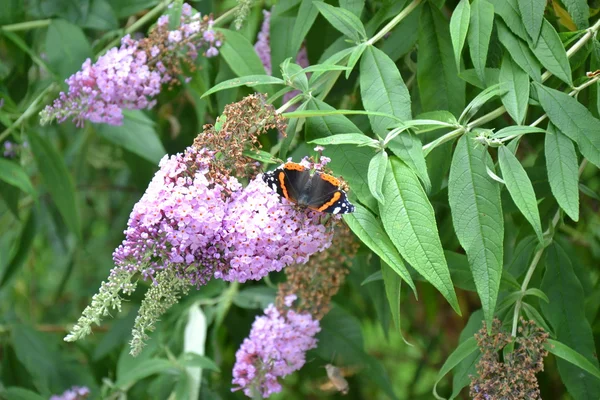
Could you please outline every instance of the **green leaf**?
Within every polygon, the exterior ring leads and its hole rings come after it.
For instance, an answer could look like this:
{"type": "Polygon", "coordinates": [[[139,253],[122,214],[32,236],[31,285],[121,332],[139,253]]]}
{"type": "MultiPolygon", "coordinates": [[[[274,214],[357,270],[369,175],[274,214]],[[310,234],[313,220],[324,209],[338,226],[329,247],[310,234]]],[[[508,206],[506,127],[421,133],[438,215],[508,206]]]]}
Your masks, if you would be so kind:
{"type": "Polygon", "coordinates": [[[391,151],[412,169],[423,183],[425,189],[428,194],[431,190],[431,182],[429,177],[421,140],[411,133],[407,131],[400,134],[390,141],[387,145],[391,151]]]}
{"type": "Polygon", "coordinates": [[[444,376],[450,372],[454,368],[462,361],[478,350],[477,342],[474,337],[470,337],[470,338],[461,343],[450,355],[443,365],[438,373],[433,389],[433,393],[436,399],[441,400],[446,400],[442,397],[437,393],[437,386],[444,376]]]}
{"type": "Polygon", "coordinates": [[[460,311],[438,233],[433,209],[417,177],[408,166],[396,158],[392,157],[384,179],[383,192],[386,202],[379,205],[384,228],[403,257],[416,270],[439,290],[459,315],[460,311]]]}
{"type": "Polygon", "coordinates": [[[214,86],[203,94],[201,98],[205,97],[211,94],[223,90],[243,86],[253,87],[258,85],[267,84],[274,84],[285,85],[285,83],[282,79],[266,75],[252,75],[248,76],[245,76],[241,78],[236,78],[224,81],[214,86]]]}
{"type": "Polygon", "coordinates": [[[378,145],[377,141],[361,133],[346,133],[348,134],[340,133],[342,134],[337,134],[310,141],[309,143],[314,144],[326,146],[328,145],[351,144],[355,144],[360,146],[369,145],[378,145]]]}
{"type": "Polygon", "coordinates": [[[137,110],[124,112],[124,117],[123,124],[119,126],[100,124],[95,127],[98,135],[118,146],[126,149],[155,164],[159,162],[166,153],[165,149],[157,134],[154,121],[145,115],[142,111],[137,110]]]}
{"type": "Polygon", "coordinates": [[[489,155],[484,147],[476,144],[471,135],[464,135],[458,142],[453,157],[450,172],[448,187],[449,200],[454,228],[460,243],[467,255],[487,323],[491,324],[499,290],[502,273],[504,224],[499,185],[487,176],[486,165],[489,161],[489,155]]]}
{"type": "MultiPolygon", "coordinates": [[[[282,159],[286,158],[288,151],[291,145],[295,138],[298,129],[300,129],[299,126],[300,118],[291,118],[288,123],[286,131],[286,136],[281,143],[281,146],[279,150],[279,155],[282,159]]],[[[297,111],[303,111],[309,103],[308,101],[303,103],[298,106],[297,111]]]]}
{"type": "Polygon", "coordinates": [[[538,39],[542,25],[543,17],[546,4],[546,0],[516,0],[519,8],[523,23],[531,39],[536,43],[538,39]]]}
{"type": "Polygon", "coordinates": [[[406,268],[402,259],[391,240],[385,231],[380,221],[367,209],[359,204],[355,204],[355,212],[350,214],[344,214],[344,220],[359,239],[381,258],[383,262],[393,269],[412,289],[416,297],[416,289],[410,274],[406,268]]]}
{"type": "Polygon", "coordinates": [[[579,181],[577,156],[573,142],[553,125],[549,122],[545,142],[545,157],[549,182],[552,193],[561,207],[573,221],[579,221],[579,196],[578,183],[579,181]]]}
{"type": "Polygon", "coordinates": [[[79,216],[79,210],[77,206],[77,195],[72,178],[66,166],[62,157],[58,152],[46,139],[41,137],[34,131],[29,131],[28,135],[31,148],[43,182],[51,196],[67,226],[77,237],[78,239],[82,238],[80,221],[79,216]]]}
{"type": "Polygon", "coordinates": [[[17,387],[8,387],[4,391],[0,393],[5,400],[45,400],[45,398],[38,394],[32,391],[23,388],[17,387]]]}
{"type": "Polygon", "coordinates": [[[556,340],[548,339],[548,342],[544,346],[544,348],[554,355],[567,361],[574,365],[575,365],[600,379],[600,369],[585,357],[568,346],[556,340]]]}
{"type": "Polygon", "coordinates": [[[479,110],[479,109],[494,97],[503,95],[506,91],[506,88],[501,87],[499,83],[488,87],[477,95],[465,108],[462,113],[458,119],[459,123],[466,124],[479,110]]]}
{"type": "Polygon", "coordinates": [[[373,273],[366,278],[361,282],[361,286],[363,286],[369,283],[381,280],[383,280],[383,278],[382,271],[380,270],[373,273]]]}
{"type": "Polygon", "coordinates": [[[500,87],[508,91],[502,97],[502,102],[504,106],[509,114],[517,124],[522,124],[526,115],[530,91],[529,77],[526,72],[517,65],[508,54],[505,54],[502,61],[499,78],[500,87]]]}
{"type": "Polygon", "coordinates": [[[474,0],[471,7],[471,19],[468,34],[468,39],[470,55],[475,69],[481,81],[485,84],[485,68],[490,40],[493,27],[494,15],[494,9],[492,4],[485,0],[474,0]]]}
{"type": "Polygon", "coordinates": [[[5,159],[0,159],[0,179],[9,184],[18,188],[35,198],[37,197],[37,193],[34,188],[27,174],[23,168],[18,164],[14,162],[9,161],[5,159]]]}
{"type": "Polygon", "coordinates": [[[0,289],[4,287],[21,267],[30,255],[31,255],[30,250],[37,232],[36,221],[37,217],[36,213],[33,209],[24,223],[18,242],[16,250],[10,261],[2,273],[2,277],[0,281],[0,289]]]}
{"type": "MultiPolygon", "coordinates": [[[[360,87],[362,100],[365,110],[391,114],[403,120],[410,120],[412,116],[410,95],[397,67],[393,61],[382,51],[372,46],[368,46],[361,60],[360,71],[360,87]]],[[[381,136],[385,136],[390,127],[394,125],[396,121],[389,118],[369,115],[369,119],[374,132],[381,136]]]]}
{"type": "Polygon", "coordinates": [[[124,372],[115,382],[114,387],[126,390],[137,382],[152,375],[163,373],[169,371],[177,371],[176,367],[170,360],[155,358],[147,360],[143,363],[138,364],[133,368],[124,372]]]}
{"type": "Polygon", "coordinates": [[[383,277],[386,293],[395,328],[397,332],[401,332],[400,310],[401,302],[401,287],[402,281],[397,273],[388,265],[382,261],[380,274],[381,273],[383,277]]]}
{"type": "Polygon", "coordinates": [[[521,164],[514,154],[504,146],[498,147],[498,157],[499,163],[506,186],[513,200],[521,212],[532,226],[540,242],[543,243],[543,235],[539,212],[536,198],[531,181],[521,164]]]}
{"type": "Polygon", "coordinates": [[[242,77],[250,75],[265,75],[265,69],[252,44],[241,34],[237,32],[225,29],[218,29],[216,30],[224,35],[224,42],[220,49],[220,53],[227,63],[237,76],[242,77]]]}
{"type": "Polygon", "coordinates": [[[371,193],[376,200],[383,204],[385,201],[382,193],[382,189],[383,181],[388,164],[388,157],[386,151],[382,150],[375,155],[371,160],[369,164],[368,173],[368,183],[371,193]]]}
{"type": "Polygon", "coordinates": [[[536,86],[539,100],[543,109],[547,113],[550,120],[559,130],[570,138],[578,143],[579,149],[585,158],[600,168],[600,120],[594,117],[589,110],[575,99],[567,94],[538,84],[536,86]]]}
{"type": "MultiPolygon", "coordinates": [[[[594,357],[595,349],[594,339],[591,327],[585,316],[585,299],[582,286],[575,273],[568,255],[557,242],[553,242],[546,250],[545,264],[546,268],[542,281],[541,289],[545,292],[550,300],[549,304],[541,302],[541,307],[543,314],[549,321],[554,330],[557,340],[579,353],[583,354],[589,363],[598,369],[598,360],[594,357]]],[[[596,399],[596,394],[600,392],[600,380],[587,373],[583,373],[579,367],[558,359],[557,364],[563,382],[574,399],[596,399]]],[[[562,346],[556,346],[559,355],[566,358],[565,352],[560,352],[562,346]]],[[[574,365],[584,365],[580,362],[574,365]]]]}
{"type": "Polygon", "coordinates": [[[526,43],[518,37],[517,38],[501,20],[496,20],[498,35],[500,41],[517,65],[519,65],[535,82],[541,82],[541,65],[526,43]]]}
{"type": "Polygon", "coordinates": [[[244,289],[237,293],[233,299],[233,303],[238,307],[250,309],[263,309],[275,301],[276,290],[267,286],[258,286],[254,287],[251,287],[244,289]]]}
{"type": "Polygon", "coordinates": [[[311,28],[319,13],[319,12],[312,0],[302,0],[294,25],[291,41],[291,52],[295,54],[298,52],[301,47],[302,42],[311,28]]]}
{"type": "Polygon", "coordinates": [[[417,65],[417,77],[421,103],[423,111],[448,110],[455,115],[459,115],[465,103],[465,82],[458,77],[458,72],[454,58],[448,24],[440,10],[428,3],[423,6],[420,18],[418,43],[419,49],[419,59],[417,65]]]}
{"type": "Polygon", "coordinates": [[[187,367],[199,367],[203,369],[211,370],[216,372],[220,372],[220,369],[216,363],[211,359],[205,356],[195,353],[186,353],[182,355],[181,362],[187,367]]]}
{"type": "Polygon", "coordinates": [[[562,0],[561,2],[565,5],[567,10],[575,23],[578,29],[584,29],[589,26],[590,10],[587,0],[562,0]]]}
{"type": "Polygon", "coordinates": [[[85,21],[82,25],[82,27],[100,30],[111,30],[119,28],[118,21],[112,8],[106,0],[94,0],[91,4],[91,9],[85,21]]]}
{"type": "Polygon", "coordinates": [[[539,39],[535,46],[529,46],[536,57],[547,70],[566,83],[573,87],[571,69],[565,49],[558,34],[552,25],[548,21],[544,19],[539,39]]]}
{"type": "Polygon", "coordinates": [[[321,321],[321,330],[317,336],[318,341],[320,345],[315,351],[322,359],[329,362],[335,358],[339,358],[349,365],[363,365],[364,367],[360,373],[364,375],[369,381],[379,386],[386,395],[390,398],[396,400],[397,398],[394,393],[389,377],[385,369],[379,360],[365,352],[363,343],[363,339],[359,321],[354,317],[343,310],[339,307],[334,307],[321,321]]]}
{"type": "Polygon", "coordinates": [[[345,9],[352,12],[354,14],[359,18],[361,14],[365,4],[365,0],[340,0],[340,6],[345,9]]]}
{"type": "Polygon", "coordinates": [[[46,36],[46,46],[45,46],[48,63],[61,79],[65,79],[79,70],[86,59],[93,57],[92,49],[81,28],[66,21],[59,19],[53,19],[48,29],[46,36]]]}
{"type": "Polygon", "coordinates": [[[369,46],[365,43],[362,43],[354,47],[354,50],[350,53],[347,64],[348,69],[347,69],[345,74],[345,78],[348,79],[355,65],[361,57],[366,49],[368,48],[366,47],[371,47],[373,46],[369,46]]]}
{"type": "Polygon", "coordinates": [[[523,297],[530,295],[537,297],[548,303],[550,302],[548,298],[544,292],[539,289],[535,288],[529,288],[529,289],[524,292],[526,293],[523,293],[523,297]]]}
{"type": "Polygon", "coordinates": [[[314,2],[313,4],[317,7],[319,11],[328,21],[336,29],[349,38],[358,43],[367,39],[367,35],[364,26],[358,17],[346,9],[334,7],[328,4],[321,2],[314,2]]]}
{"type": "Polygon", "coordinates": [[[456,65],[456,69],[460,71],[461,60],[461,56],[469,27],[471,8],[469,0],[461,0],[454,10],[450,20],[450,32],[456,65]]]}
{"type": "MultiPolygon", "coordinates": [[[[456,398],[460,393],[462,389],[471,383],[471,377],[477,374],[476,365],[479,360],[481,355],[480,351],[475,351],[458,363],[454,368],[453,374],[452,391],[451,399],[456,398]]],[[[468,340],[473,338],[474,334],[478,332],[482,327],[483,314],[482,310],[478,310],[471,314],[467,323],[460,335],[459,340],[459,344],[461,344],[468,340]]]]}
{"type": "Polygon", "coordinates": [[[543,129],[535,127],[524,125],[526,126],[520,126],[516,125],[514,126],[510,126],[503,128],[496,132],[491,135],[491,138],[495,139],[499,139],[508,137],[513,136],[520,136],[525,134],[534,133],[543,133],[547,132],[543,129]]]}
{"type": "Polygon", "coordinates": [[[528,34],[523,24],[517,2],[519,0],[487,0],[491,2],[494,7],[494,12],[500,16],[511,32],[515,34],[525,41],[529,40],[528,34]]]}

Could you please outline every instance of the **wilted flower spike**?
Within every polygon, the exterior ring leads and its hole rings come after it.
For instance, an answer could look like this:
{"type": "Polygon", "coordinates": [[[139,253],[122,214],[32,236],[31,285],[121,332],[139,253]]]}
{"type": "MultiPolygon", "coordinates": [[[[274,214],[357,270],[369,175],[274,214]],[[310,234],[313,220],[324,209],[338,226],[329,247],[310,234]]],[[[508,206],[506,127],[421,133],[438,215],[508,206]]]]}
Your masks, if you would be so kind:
{"type": "Polygon", "coordinates": [[[249,337],[245,339],[236,354],[236,362],[233,369],[233,384],[239,386],[231,390],[242,389],[247,396],[252,397],[254,390],[265,398],[274,393],[281,391],[281,385],[278,381],[278,377],[283,377],[301,368],[306,363],[305,355],[308,350],[316,347],[317,342],[315,335],[320,331],[319,322],[307,314],[300,314],[290,310],[283,314],[278,311],[273,305],[269,305],[265,311],[265,315],[255,318],[249,337]]]}

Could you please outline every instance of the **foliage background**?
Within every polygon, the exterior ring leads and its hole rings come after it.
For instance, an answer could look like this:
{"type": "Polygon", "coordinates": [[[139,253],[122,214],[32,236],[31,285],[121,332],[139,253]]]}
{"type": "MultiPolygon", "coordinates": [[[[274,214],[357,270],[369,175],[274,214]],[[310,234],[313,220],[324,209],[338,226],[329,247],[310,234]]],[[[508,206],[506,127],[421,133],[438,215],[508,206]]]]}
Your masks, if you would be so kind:
{"type": "MultiPolygon", "coordinates": [[[[311,64],[321,63],[348,47],[341,64],[355,62],[353,71],[329,71],[309,90],[315,98],[302,97],[304,110],[364,110],[386,112],[408,122],[413,116],[453,125],[469,103],[473,112],[455,126],[411,135],[412,143],[389,144],[389,155],[417,160],[410,165],[426,188],[462,315],[457,315],[441,294],[409,267],[419,295],[418,301],[409,290],[395,291],[391,311],[385,287],[392,279],[367,245],[363,245],[332,311],[323,321],[319,348],[308,355],[306,367],[286,380],[284,392],[272,398],[325,398],[341,396],[321,389],[327,380],[323,366],[330,362],[350,367],[350,398],[429,399],[440,370],[450,354],[482,325],[481,302],[511,327],[515,305],[546,325],[555,338],[580,352],[597,371],[598,334],[600,234],[598,155],[600,151],[597,78],[585,74],[600,67],[600,43],[596,40],[598,4],[575,0],[534,2],[529,14],[506,6],[522,2],[475,0],[466,12],[464,1],[397,2],[339,0],[330,4],[361,16],[366,41],[352,28],[345,37],[324,17],[328,9],[310,11],[314,24],[302,23],[307,1],[280,1],[276,6],[271,25],[273,67],[294,56],[304,36],[311,64]],[[483,152],[487,143],[502,172],[475,174],[477,202],[488,202],[485,214],[505,227],[476,234],[496,260],[487,259],[486,272],[505,276],[505,283],[483,297],[481,285],[495,286],[476,274],[475,282],[461,244],[474,234],[456,227],[456,207],[468,200],[462,192],[453,201],[448,189],[453,155],[468,145],[462,126],[500,130],[516,123],[537,125],[550,133],[529,132],[521,138],[515,158],[505,153],[504,165],[491,132],[473,132],[487,135],[475,150],[483,152]],[[566,181],[549,161],[583,161],[563,134],[558,151],[569,151],[568,156],[547,153],[552,130],[541,117],[545,113],[591,162],[582,164],[579,180],[566,181]],[[514,171],[517,187],[527,187],[514,161],[523,166],[535,192],[534,198],[512,193],[507,172],[514,171]],[[538,25],[547,48],[530,50],[526,41],[538,25]],[[574,94],[590,115],[552,90],[574,94]],[[488,86],[487,100],[470,102],[488,86]],[[497,173],[507,181],[503,186],[489,178],[497,173]],[[542,289],[524,297],[520,287],[542,289]],[[401,15],[386,36],[384,25],[401,15]],[[540,237],[545,246],[554,238],[549,251],[537,245],[540,237]],[[391,100],[377,104],[385,91],[391,100]],[[407,110],[405,92],[413,104],[407,110]],[[421,115],[439,109],[447,113],[421,115]],[[565,193],[556,195],[560,181],[565,193]],[[415,144],[426,146],[414,154],[415,144]]],[[[207,329],[207,354],[219,368],[214,372],[204,363],[200,398],[243,398],[229,390],[235,351],[249,330],[252,320],[275,297],[273,285],[283,278],[274,273],[268,281],[236,285],[215,281],[188,296],[165,315],[145,352],[138,359],[128,356],[129,332],[143,293],[135,293],[121,313],[97,329],[92,337],[74,344],[61,341],[113,265],[111,254],[121,241],[129,213],[145,189],[161,156],[182,151],[227,105],[257,88],[237,87],[201,97],[211,86],[238,76],[265,74],[252,47],[268,2],[254,5],[240,32],[228,31],[221,56],[211,60],[201,58],[190,82],[160,94],[157,107],[147,112],[128,112],[123,126],[85,124],[81,130],[70,123],[39,126],[37,112],[64,88],[63,80],[79,69],[84,60],[111,46],[127,31],[145,33],[168,4],[145,0],[30,1],[6,0],[0,15],[0,139],[21,145],[16,158],[0,160],[0,346],[2,395],[8,398],[47,398],[74,385],[89,386],[94,398],[188,398],[184,364],[174,360],[207,329]],[[209,326],[191,317],[201,304],[209,326]],[[184,341],[186,326],[199,333],[184,341]]],[[[372,148],[346,144],[329,147],[333,170],[348,179],[354,198],[380,215],[386,230],[404,258],[421,272],[420,260],[410,261],[397,240],[403,231],[387,225],[394,210],[379,208],[366,182],[372,148]]],[[[314,147],[305,141],[340,133],[387,134],[390,118],[356,114],[308,117],[288,153],[296,161],[314,147]]],[[[600,380],[550,355],[539,378],[543,399],[598,399],[600,380]]],[[[473,352],[455,368],[453,380],[443,379],[436,390],[447,397],[467,384],[476,357],[473,352]]],[[[204,14],[222,15],[236,6],[236,2],[189,2],[204,14]]],[[[262,139],[265,149],[282,150],[275,133],[262,139]]],[[[391,199],[390,181],[384,181],[382,197],[391,199]]],[[[271,87],[259,86],[260,90],[276,93],[271,87]]],[[[518,139],[524,131],[508,131],[518,139]]],[[[452,291],[443,294],[452,301],[452,291]]]]}

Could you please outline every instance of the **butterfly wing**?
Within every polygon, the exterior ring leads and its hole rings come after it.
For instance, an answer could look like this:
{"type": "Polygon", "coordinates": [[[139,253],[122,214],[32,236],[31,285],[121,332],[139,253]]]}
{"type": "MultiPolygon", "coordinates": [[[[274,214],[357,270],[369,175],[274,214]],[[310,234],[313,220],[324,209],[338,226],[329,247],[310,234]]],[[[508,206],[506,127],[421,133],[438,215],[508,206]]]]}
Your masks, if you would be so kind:
{"type": "Polygon", "coordinates": [[[328,174],[324,174],[319,172],[315,172],[309,186],[308,201],[306,205],[310,208],[317,211],[334,214],[342,214],[354,212],[354,206],[348,201],[346,192],[339,188],[341,182],[336,178],[328,174]]]}
{"type": "Polygon", "coordinates": [[[263,179],[267,184],[270,187],[281,196],[294,203],[298,203],[299,196],[311,177],[308,169],[299,164],[293,163],[286,163],[272,171],[268,172],[263,175],[263,179]]]}

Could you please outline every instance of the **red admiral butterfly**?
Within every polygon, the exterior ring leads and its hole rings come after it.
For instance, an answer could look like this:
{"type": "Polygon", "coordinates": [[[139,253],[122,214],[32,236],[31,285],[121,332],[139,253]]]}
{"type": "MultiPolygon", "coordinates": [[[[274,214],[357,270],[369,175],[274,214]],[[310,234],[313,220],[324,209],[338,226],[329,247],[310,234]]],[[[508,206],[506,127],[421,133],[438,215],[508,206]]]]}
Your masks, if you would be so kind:
{"type": "Polygon", "coordinates": [[[310,169],[300,164],[291,162],[287,162],[274,170],[264,173],[263,178],[264,182],[281,196],[291,202],[308,208],[316,211],[334,214],[341,214],[354,212],[355,208],[348,200],[345,191],[340,188],[341,184],[340,180],[331,175],[319,172],[310,173],[310,169]]]}

